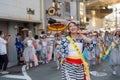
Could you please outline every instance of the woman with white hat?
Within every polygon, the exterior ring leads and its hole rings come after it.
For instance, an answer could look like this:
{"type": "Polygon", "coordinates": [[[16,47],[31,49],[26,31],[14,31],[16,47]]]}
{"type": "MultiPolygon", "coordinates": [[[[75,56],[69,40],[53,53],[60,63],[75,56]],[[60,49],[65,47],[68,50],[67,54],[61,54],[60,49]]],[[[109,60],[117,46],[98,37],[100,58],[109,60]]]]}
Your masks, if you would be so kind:
{"type": "Polygon", "coordinates": [[[33,65],[34,60],[34,56],[33,55],[35,54],[35,50],[34,46],[35,40],[32,36],[32,31],[28,31],[28,37],[25,38],[24,42],[25,48],[23,53],[24,59],[26,63],[27,67],[28,70],[30,66],[31,68],[33,65]]]}
{"type": "Polygon", "coordinates": [[[90,80],[89,70],[88,66],[86,62],[83,58],[82,55],[83,45],[83,41],[91,42],[89,41],[91,40],[87,38],[80,33],[81,31],[78,32],[79,29],[76,23],[74,22],[70,22],[68,25],[68,29],[70,33],[69,36],[66,37],[62,39],[60,46],[58,50],[58,54],[60,54],[56,56],[58,57],[60,56],[64,58],[64,62],[63,62],[61,70],[62,70],[62,80],[86,80],[86,75],[88,79],[89,80],[90,80]],[[80,34],[77,34],[78,33],[80,34]]]}

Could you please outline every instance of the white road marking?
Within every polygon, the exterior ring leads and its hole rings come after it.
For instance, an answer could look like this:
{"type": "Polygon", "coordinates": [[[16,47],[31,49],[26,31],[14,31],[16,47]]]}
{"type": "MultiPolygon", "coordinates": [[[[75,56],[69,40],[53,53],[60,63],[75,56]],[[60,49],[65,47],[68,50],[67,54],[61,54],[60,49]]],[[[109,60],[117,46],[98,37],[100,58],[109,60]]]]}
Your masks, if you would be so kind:
{"type": "Polygon", "coordinates": [[[3,77],[16,79],[27,79],[23,76],[19,75],[3,75],[5,76],[1,76],[3,77]]]}
{"type": "Polygon", "coordinates": [[[90,70],[90,74],[96,77],[108,76],[107,75],[107,73],[103,72],[91,71],[90,70]]]}
{"type": "Polygon", "coordinates": [[[27,73],[25,67],[26,69],[26,65],[23,65],[22,70],[23,75],[26,77],[26,80],[33,80],[31,78],[27,73]]]}
{"type": "Polygon", "coordinates": [[[10,74],[2,76],[3,77],[16,79],[21,79],[32,80],[31,78],[27,73],[25,67],[26,69],[26,65],[23,65],[22,70],[23,76],[19,75],[8,75],[10,74]]]}

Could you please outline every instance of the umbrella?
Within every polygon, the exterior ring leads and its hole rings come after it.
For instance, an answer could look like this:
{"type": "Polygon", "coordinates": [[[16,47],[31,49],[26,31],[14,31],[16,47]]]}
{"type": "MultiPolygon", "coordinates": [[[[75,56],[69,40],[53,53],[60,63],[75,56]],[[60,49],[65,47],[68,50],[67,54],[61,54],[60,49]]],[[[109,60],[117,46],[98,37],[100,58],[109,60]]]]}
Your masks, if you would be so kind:
{"type": "Polygon", "coordinates": [[[64,24],[59,23],[56,23],[48,25],[47,29],[48,27],[48,30],[57,31],[61,31],[65,30],[67,26],[64,24]]]}
{"type": "Polygon", "coordinates": [[[36,29],[39,31],[40,31],[44,30],[41,28],[36,29]]]}
{"type": "Polygon", "coordinates": [[[22,31],[28,31],[30,29],[26,28],[23,28],[22,31]]]}

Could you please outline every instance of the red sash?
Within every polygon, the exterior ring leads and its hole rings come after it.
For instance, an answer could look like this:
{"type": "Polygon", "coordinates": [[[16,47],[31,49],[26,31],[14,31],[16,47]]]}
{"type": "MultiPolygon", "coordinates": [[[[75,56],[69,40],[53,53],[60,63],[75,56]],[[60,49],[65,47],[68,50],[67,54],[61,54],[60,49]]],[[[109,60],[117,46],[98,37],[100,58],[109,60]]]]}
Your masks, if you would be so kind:
{"type": "Polygon", "coordinates": [[[76,59],[66,58],[65,62],[67,62],[73,64],[78,64],[79,65],[83,63],[81,59],[76,59]]]}

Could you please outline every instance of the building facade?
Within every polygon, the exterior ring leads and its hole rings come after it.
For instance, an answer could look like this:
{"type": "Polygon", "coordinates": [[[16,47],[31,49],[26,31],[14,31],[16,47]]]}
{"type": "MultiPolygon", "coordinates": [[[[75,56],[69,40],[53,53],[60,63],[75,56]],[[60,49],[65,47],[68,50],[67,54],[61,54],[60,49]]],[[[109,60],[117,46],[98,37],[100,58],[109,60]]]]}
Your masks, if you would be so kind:
{"type": "Polygon", "coordinates": [[[11,35],[11,40],[9,44],[8,45],[8,53],[10,66],[16,64],[17,62],[17,56],[15,44],[15,38],[17,33],[20,32],[22,35],[22,41],[25,38],[27,30],[29,30],[33,31],[34,34],[39,34],[40,32],[40,30],[47,30],[48,20],[49,18],[53,18],[59,21],[62,21],[71,19],[71,17],[75,20],[80,20],[80,6],[80,0],[1,0],[0,3],[0,30],[2,30],[4,31],[6,35],[11,35]],[[59,8],[55,8],[56,12],[55,11],[54,15],[50,15],[48,12],[49,9],[53,6],[53,2],[55,2],[59,3],[59,8]]]}
{"type": "Polygon", "coordinates": [[[37,33],[37,28],[40,27],[41,19],[41,13],[40,6],[41,8],[41,3],[40,1],[42,0],[0,0],[0,30],[3,30],[5,33],[5,35],[11,35],[11,40],[9,44],[8,45],[8,53],[10,66],[16,64],[17,62],[17,56],[16,58],[17,52],[16,54],[15,39],[16,35],[18,32],[22,33],[22,36],[23,40],[26,34],[26,31],[25,33],[24,28],[26,28],[33,31],[35,33],[37,33]]]}
{"type": "MultiPolygon", "coordinates": [[[[62,21],[66,20],[70,20],[71,18],[75,20],[78,20],[79,22],[80,18],[80,0],[44,0],[45,2],[44,7],[45,5],[46,15],[45,14],[46,22],[47,25],[47,19],[52,18],[53,18],[59,21],[60,19],[60,21],[64,20],[62,21]],[[50,15],[49,13],[49,9],[52,7],[56,8],[55,9],[55,11],[54,15],[50,15]],[[57,6],[53,6],[53,4],[54,2],[60,4],[57,6]]],[[[53,9],[53,11],[52,14],[54,11],[53,9]]]]}

